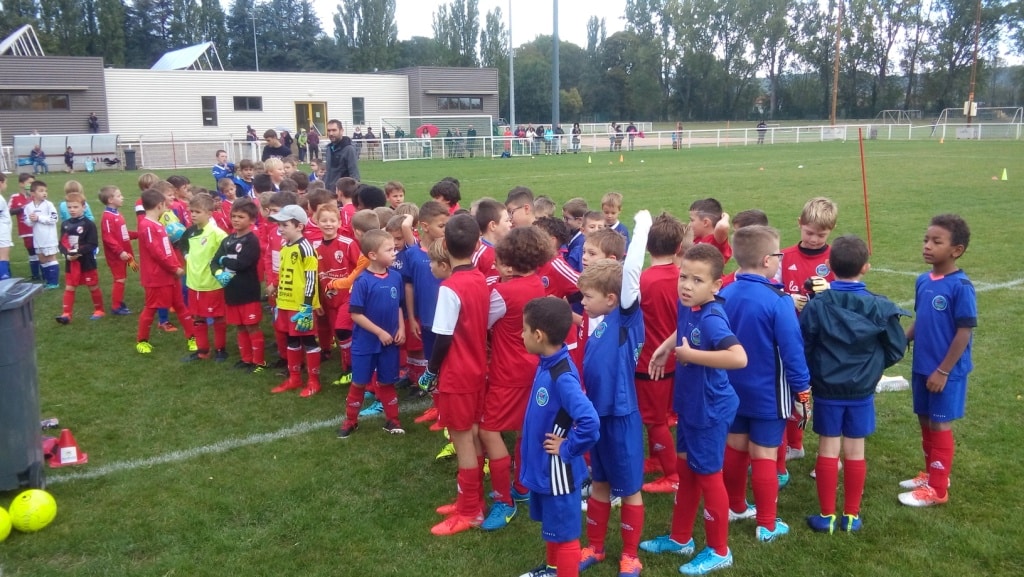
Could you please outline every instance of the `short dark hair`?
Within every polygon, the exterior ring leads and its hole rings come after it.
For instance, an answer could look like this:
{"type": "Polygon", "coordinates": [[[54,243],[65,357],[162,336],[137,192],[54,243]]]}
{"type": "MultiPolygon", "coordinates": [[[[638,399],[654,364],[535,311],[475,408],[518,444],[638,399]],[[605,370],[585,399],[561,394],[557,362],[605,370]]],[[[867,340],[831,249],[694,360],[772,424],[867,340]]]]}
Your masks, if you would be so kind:
{"type": "Polygon", "coordinates": [[[749,209],[737,213],[732,219],[732,224],[735,229],[739,229],[748,226],[754,225],[769,226],[768,216],[762,210],[756,209],[749,209]]]}
{"type": "Polygon", "coordinates": [[[273,207],[281,208],[285,206],[298,204],[298,195],[292,192],[278,192],[272,196],[270,200],[267,204],[273,207]]]}
{"type": "Polygon", "coordinates": [[[438,198],[443,199],[450,204],[457,204],[461,199],[460,189],[457,181],[448,177],[436,183],[431,189],[429,194],[431,198],[438,198]]]}
{"type": "Polygon", "coordinates": [[[545,235],[540,229],[533,227],[520,227],[511,230],[508,235],[497,243],[494,248],[497,259],[504,265],[510,267],[516,272],[525,273],[533,272],[546,263],[554,256],[552,248],[545,235]]]}
{"type": "Polygon", "coordinates": [[[265,139],[272,138],[276,139],[278,135],[277,136],[277,132],[273,129],[268,129],[264,132],[263,137],[265,139]]]}
{"type": "Polygon", "coordinates": [[[162,192],[154,188],[150,188],[141,193],[141,198],[143,209],[147,211],[158,207],[165,202],[166,198],[162,192]]]}
{"type": "Polygon", "coordinates": [[[710,218],[716,224],[722,217],[723,209],[720,202],[713,198],[707,198],[695,201],[690,205],[689,210],[697,213],[704,217],[710,218]]]}
{"type": "Polygon", "coordinates": [[[509,191],[505,202],[505,206],[514,205],[518,206],[529,203],[532,204],[534,201],[534,195],[532,190],[524,186],[516,186],[509,191]]]}
{"type": "Polygon", "coordinates": [[[724,259],[720,251],[712,245],[705,243],[701,243],[691,247],[684,252],[683,260],[707,263],[710,267],[711,282],[722,277],[724,266],[724,259]]]}
{"type": "Polygon", "coordinates": [[[479,242],[480,230],[475,219],[468,215],[454,215],[448,221],[445,227],[445,244],[453,259],[465,259],[471,257],[479,242]]]}
{"type": "Polygon", "coordinates": [[[608,228],[604,228],[589,234],[585,240],[585,244],[590,244],[598,248],[602,254],[602,258],[606,258],[613,257],[617,260],[621,261],[624,257],[626,252],[626,242],[625,237],[613,229],[608,228]]]}
{"type": "Polygon", "coordinates": [[[965,220],[957,214],[942,214],[932,218],[930,222],[930,226],[936,226],[949,231],[951,238],[951,242],[953,246],[963,246],[966,251],[970,240],[970,230],[965,220]]]}
{"type": "Polygon", "coordinates": [[[685,237],[686,225],[677,218],[667,213],[663,213],[654,219],[650,229],[646,248],[651,255],[655,257],[673,256],[677,253],[685,237]]]}
{"type": "Polygon", "coordinates": [[[300,171],[296,170],[288,177],[295,182],[298,189],[301,190],[306,190],[310,184],[308,176],[304,173],[300,171]]]}
{"type": "Polygon", "coordinates": [[[308,201],[310,212],[315,213],[320,205],[324,204],[332,200],[326,189],[318,189],[316,190],[310,191],[304,196],[308,201]]]}
{"type": "Polygon", "coordinates": [[[252,183],[253,192],[258,193],[273,191],[274,187],[271,179],[269,175],[265,173],[260,173],[253,176],[252,183]]]}
{"type": "Polygon", "coordinates": [[[30,187],[30,191],[33,192],[41,188],[46,188],[47,184],[43,181],[39,180],[34,180],[30,187]]]}
{"type": "Polygon", "coordinates": [[[240,170],[247,169],[251,169],[255,168],[255,163],[251,159],[245,158],[241,160],[237,165],[237,169],[240,170]]]}
{"type": "Polygon", "coordinates": [[[538,218],[534,221],[533,225],[558,241],[559,246],[566,245],[570,242],[573,234],[567,223],[560,219],[548,216],[538,218]]]}
{"type": "Polygon", "coordinates": [[[259,210],[256,204],[252,199],[245,197],[234,200],[230,210],[231,214],[237,212],[247,215],[252,220],[256,220],[259,215],[259,210]]]}
{"type": "Polygon", "coordinates": [[[834,240],[830,249],[829,264],[837,279],[851,279],[860,275],[863,268],[869,258],[869,251],[866,243],[856,235],[842,235],[834,240]]]}
{"type": "Polygon", "coordinates": [[[20,185],[27,181],[35,178],[33,174],[30,173],[26,173],[22,172],[24,173],[19,173],[18,181],[20,185]]]}
{"type": "Polygon", "coordinates": [[[360,184],[356,190],[353,197],[353,201],[359,209],[375,209],[379,207],[387,206],[388,202],[384,191],[378,187],[366,184],[360,184]]]}
{"type": "Polygon", "coordinates": [[[424,203],[419,209],[419,222],[423,222],[439,217],[437,216],[448,215],[448,210],[440,202],[431,200],[424,203]]]}
{"type": "Polygon", "coordinates": [[[179,175],[171,175],[166,179],[175,189],[180,188],[185,185],[190,184],[190,180],[187,177],[179,175]]]}
{"type": "Polygon", "coordinates": [[[542,332],[546,337],[549,344],[556,346],[563,344],[573,323],[573,316],[571,307],[565,300],[551,296],[547,297],[536,298],[528,302],[524,308],[523,314],[524,322],[530,329],[542,332]]]}
{"type": "Polygon", "coordinates": [[[350,177],[341,177],[336,182],[336,190],[341,193],[342,197],[351,199],[354,196],[355,192],[359,186],[359,182],[355,179],[350,177]]]}
{"type": "Polygon", "coordinates": [[[497,201],[492,199],[484,199],[479,202],[476,207],[476,213],[475,217],[478,225],[482,233],[486,231],[489,226],[492,222],[498,223],[502,217],[502,212],[506,212],[506,206],[497,201]]]}
{"type": "Polygon", "coordinates": [[[279,192],[280,191],[294,192],[297,193],[299,188],[296,182],[289,177],[285,177],[278,185],[279,192]]]}
{"type": "Polygon", "coordinates": [[[201,193],[193,196],[189,203],[189,208],[201,210],[207,212],[212,212],[217,208],[217,203],[213,198],[213,197],[206,193],[201,193]]]}

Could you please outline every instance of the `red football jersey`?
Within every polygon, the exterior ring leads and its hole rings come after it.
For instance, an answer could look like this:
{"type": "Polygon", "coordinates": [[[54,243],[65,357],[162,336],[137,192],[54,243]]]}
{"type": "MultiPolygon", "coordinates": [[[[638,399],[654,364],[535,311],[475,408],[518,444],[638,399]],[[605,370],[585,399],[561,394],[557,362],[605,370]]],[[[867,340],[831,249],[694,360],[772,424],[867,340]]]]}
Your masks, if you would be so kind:
{"type": "Polygon", "coordinates": [[[722,276],[722,287],[723,289],[730,284],[736,281],[735,280],[736,275],[736,271],[731,272],[722,276]]]}
{"type": "Polygon", "coordinates": [[[694,239],[694,244],[699,244],[703,243],[710,244],[719,250],[722,255],[725,262],[728,262],[732,254],[732,249],[728,239],[722,243],[718,243],[715,239],[714,234],[694,239]]]}
{"type": "Polygon", "coordinates": [[[354,240],[343,236],[339,236],[333,239],[324,239],[316,249],[319,258],[318,283],[320,290],[320,301],[325,308],[337,309],[349,303],[350,290],[331,290],[327,286],[331,280],[347,278],[355,268],[361,254],[359,246],[354,240]]]}
{"type": "Polygon", "coordinates": [[[827,263],[830,255],[830,245],[826,245],[821,249],[812,251],[800,248],[798,244],[782,250],[783,256],[781,260],[779,272],[775,279],[781,281],[787,293],[805,295],[809,292],[804,288],[804,283],[810,276],[821,276],[830,282],[836,279],[827,263]]]}
{"type": "Polygon", "coordinates": [[[311,246],[315,249],[323,242],[323,234],[320,228],[312,220],[308,220],[307,224],[303,227],[303,237],[310,242],[311,246]]]}
{"type": "Polygon", "coordinates": [[[131,232],[127,228],[125,219],[118,211],[107,208],[101,218],[101,233],[105,259],[109,262],[119,261],[123,251],[134,256],[131,240],[138,237],[137,233],[131,232]]]}
{"type": "MultiPolygon", "coordinates": [[[[31,197],[20,193],[16,193],[11,196],[8,206],[10,214],[15,214],[17,211],[22,209],[31,202],[31,197]]],[[[24,222],[24,219],[19,216],[15,219],[17,220],[19,237],[25,238],[32,237],[32,227],[24,222]]]]}
{"type": "Polygon", "coordinates": [[[487,350],[486,345],[490,290],[481,272],[474,267],[455,267],[452,275],[441,283],[432,329],[435,334],[452,336],[452,342],[439,373],[439,390],[443,393],[476,393],[484,388],[487,369],[487,350]]]}
{"type": "Polygon", "coordinates": [[[495,252],[493,246],[481,238],[478,248],[472,257],[473,264],[482,272],[489,287],[497,284],[500,280],[500,276],[496,267],[496,261],[495,252]]]}
{"type": "Polygon", "coordinates": [[[175,199],[171,204],[171,209],[178,219],[186,228],[191,227],[193,223],[191,213],[189,209],[188,203],[180,199],[175,199]]]}
{"type": "Polygon", "coordinates": [[[276,285],[277,283],[280,266],[280,252],[284,242],[280,234],[279,228],[275,226],[267,226],[264,241],[261,247],[262,252],[261,256],[265,278],[267,283],[276,285]]]}
{"type": "Polygon", "coordinates": [[[143,287],[161,287],[175,284],[177,280],[176,271],[181,265],[172,247],[163,225],[148,218],[140,220],[138,235],[140,254],[140,282],[143,287]]]}
{"type": "Polygon", "coordinates": [[[523,310],[530,300],[546,296],[545,289],[538,275],[533,274],[522,277],[514,277],[492,287],[491,292],[492,309],[501,314],[491,327],[491,360],[488,374],[489,383],[509,387],[528,388],[532,386],[539,360],[537,356],[527,352],[522,339],[523,324],[523,310]]]}
{"type": "Polygon", "coordinates": [[[136,202],[134,208],[137,217],[140,221],[145,219],[145,210],[142,203],[142,199],[140,197],[136,202]]]}
{"type": "Polygon", "coordinates": [[[352,228],[352,218],[356,211],[355,204],[350,203],[340,207],[340,218],[339,235],[354,238],[354,232],[352,228]]]}
{"type": "Polygon", "coordinates": [[[640,305],[643,317],[645,332],[645,341],[636,366],[636,373],[647,374],[650,360],[654,352],[677,328],[677,317],[678,296],[677,287],[680,269],[673,263],[648,267],[640,276],[640,290],[641,298],[640,305]]]}
{"type": "Polygon", "coordinates": [[[220,209],[213,213],[212,218],[220,229],[230,234],[234,231],[230,221],[230,215],[232,203],[231,201],[223,200],[222,199],[220,209]]]}
{"type": "Polygon", "coordinates": [[[539,268],[537,273],[545,288],[547,296],[555,296],[559,298],[567,297],[578,292],[578,286],[579,272],[566,262],[563,257],[559,255],[539,268]]]}

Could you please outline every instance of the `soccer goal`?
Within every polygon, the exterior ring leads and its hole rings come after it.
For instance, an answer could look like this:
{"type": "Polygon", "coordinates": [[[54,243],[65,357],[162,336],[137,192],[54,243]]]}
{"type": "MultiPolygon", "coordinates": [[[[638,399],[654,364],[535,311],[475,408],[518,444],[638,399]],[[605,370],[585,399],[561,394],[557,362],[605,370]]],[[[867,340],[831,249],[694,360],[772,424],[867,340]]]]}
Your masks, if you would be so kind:
{"type": "Polygon", "coordinates": [[[427,115],[423,116],[386,116],[380,118],[383,161],[459,158],[500,155],[500,150],[495,153],[495,144],[493,118],[488,115],[427,115]]]}
{"type": "Polygon", "coordinates": [[[875,118],[880,120],[885,124],[912,124],[912,120],[920,120],[922,117],[922,110],[912,110],[892,109],[890,110],[882,110],[875,118]]]}
{"type": "Polygon", "coordinates": [[[965,108],[947,108],[941,112],[936,122],[936,126],[956,125],[956,139],[1021,139],[1024,123],[1024,107],[976,107],[976,113],[971,119],[971,125],[966,125],[965,108]]]}

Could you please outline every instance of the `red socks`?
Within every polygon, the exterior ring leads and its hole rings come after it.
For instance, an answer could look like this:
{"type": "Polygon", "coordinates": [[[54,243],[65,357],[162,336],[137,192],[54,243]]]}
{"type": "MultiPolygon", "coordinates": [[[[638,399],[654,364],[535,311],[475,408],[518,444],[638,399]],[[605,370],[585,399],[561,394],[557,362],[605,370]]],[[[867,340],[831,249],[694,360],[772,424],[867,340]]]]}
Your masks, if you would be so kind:
{"type": "Polygon", "coordinates": [[[740,513],[745,511],[747,506],[746,497],[748,466],[750,462],[749,453],[738,450],[726,445],[723,469],[723,477],[729,501],[729,507],[733,512],[740,513]]]}
{"type": "Polygon", "coordinates": [[[940,498],[947,495],[949,477],[955,450],[954,438],[952,430],[938,431],[932,430],[931,435],[931,461],[928,468],[929,478],[929,484],[940,498]]]}
{"type": "Polygon", "coordinates": [[[512,486],[519,494],[525,494],[530,491],[523,485],[520,482],[518,473],[521,468],[522,459],[521,450],[522,440],[521,433],[517,433],[514,450],[515,452],[514,467],[512,471],[512,486]]]}
{"type": "Polygon", "coordinates": [[[124,301],[125,288],[125,282],[121,281],[115,281],[113,284],[112,290],[111,309],[120,309],[124,301]]]}
{"type": "Polygon", "coordinates": [[[102,312],[104,308],[103,303],[103,298],[102,293],[98,286],[90,287],[90,293],[94,307],[94,310],[102,312]]]}
{"type": "Polygon", "coordinates": [[[718,555],[726,555],[728,551],[728,497],[726,493],[721,471],[707,475],[697,475],[704,501],[704,507],[705,531],[708,547],[713,548],[718,555]]]}
{"type": "Polygon", "coordinates": [[[677,458],[677,472],[679,479],[679,485],[675,498],[675,504],[673,508],[670,536],[673,540],[683,544],[687,543],[692,537],[694,524],[701,496],[701,490],[696,473],[691,470],[686,459],[677,458]]]}
{"type": "Polygon", "coordinates": [[[383,407],[384,413],[386,419],[395,423],[399,423],[399,404],[394,385],[378,385],[376,393],[377,398],[381,403],[383,407]]]}
{"type": "Polygon", "coordinates": [[[867,469],[865,460],[853,460],[847,459],[844,465],[843,474],[844,472],[844,514],[857,516],[859,514],[862,496],[866,479],[866,475],[867,469]]]}
{"type": "Polygon", "coordinates": [[[786,454],[787,450],[786,434],[783,435],[783,440],[778,449],[776,464],[776,473],[780,475],[787,473],[786,454]]]}
{"type": "Polygon", "coordinates": [[[251,342],[252,358],[251,363],[258,365],[265,365],[265,339],[264,335],[259,329],[252,332],[243,331],[240,332],[246,332],[248,338],[251,342]]]}
{"type": "Polygon", "coordinates": [[[578,577],[579,573],[579,562],[581,550],[579,539],[568,542],[560,543],[546,542],[546,565],[556,568],[556,573],[557,577],[578,577]]]}
{"type": "Polygon", "coordinates": [[[673,477],[676,470],[676,456],[674,439],[666,423],[655,424],[648,427],[648,437],[651,457],[657,459],[661,466],[666,476],[673,477]]]}
{"type": "Polygon", "coordinates": [[[364,393],[365,387],[353,383],[349,387],[348,393],[346,399],[346,421],[353,423],[358,422],[358,415],[363,403],[364,393]]]}
{"type": "MultiPolygon", "coordinates": [[[[836,496],[837,492],[839,457],[826,457],[818,455],[815,466],[816,484],[821,515],[828,516],[836,513],[836,496]]],[[[849,496],[849,484],[845,488],[849,496]]],[[[847,460],[847,470],[851,461],[847,460]]]]}
{"type": "Polygon", "coordinates": [[[69,317],[72,316],[73,312],[75,298],[75,294],[74,290],[65,290],[63,294],[62,314],[69,317]]]}
{"type": "Polygon", "coordinates": [[[195,338],[199,354],[206,356],[208,356],[210,351],[209,332],[205,318],[199,317],[195,317],[193,321],[193,335],[195,338]]]}
{"type": "Polygon", "coordinates": [[[800,428],[797,420],[792,419],[788,419],[786,423],[786,433],[787,445],[796,449],[803,449],[804,430],[800,428]]]}
{"type": "Polygon", "coordinates": [[[778,481],[775,472],[775,462],[771,459],[751,459],[752,470],[751,481],[757,513],[756,517],[758,525],[774,531],[776,522],[778,489],[778,481]]]}
{"type": "Polygon", "coordinates": [[[494,500],[502,502],[509,506],[513,505],[513,500],[511,496],[511,481],[512,459],[507,455],[500,459],[490,459],[490,473],[491,485],[495,493],[494,500]]]}
{"type": "Polygon", "coordinates": [[[458,495],[456,500],[457,512],[460,515],[472,519],[477,517],[481,512],[480,494],[481,482],[481,467],[473,467],[471,468],[460,468],[457,475],[458,489],[458,495]]]}
{"type": "Polygon", "coordinates": [[[924,455],[925,465],[923,471],[928,472],[931,464],[932,448],[932,431],[927,423],[921,425],[922,448],[924,455]]]}
{"type": "Polygon", "coordinates": [[[598,501],[593,497],[588,498],[588,507],[586,523],[586,530],[589,546],[596,551],[603,552],[604,548],[611,507],[610,503],[598,501]]]}
{"type": "Polygon", "coordinates": [[[237,336],[238,346],[241,359],[242,362],[252,364],[253,362],[253,355],[252,344],[249,333],[245,329],[244,327],[238,327],[237,336]]]}
{"type": "Polygon", "coordinates": [[[622,556],[638,557],[638,546],[640,541],[644,523],[644,509],[643,505],[629,505],[623,504],[621,508],[621,522],[622,556]]]}
{"type": "Polygon", "coordinates": [[[227,340],[226,331],[227,333],[227,328],[226,319],[223,317],[218,317],[213,320],[214,346],[215,350],[226,350],[227,340]]]}
{"type": "Polygon", "coordinates": [[[305,359],[308,376],[308,384],[319,386],[319,381],[321,361],[320,349],[317,348],[312,351],[305,351],[305,359]]]}
{"type": "Polygon", "coordinates": [[[288,348],[287,353],[289,380],[293,386],[297,386],[301,384],[301,378],[302,362],[304,353],[302,349],[292,349],[288,348]]]}

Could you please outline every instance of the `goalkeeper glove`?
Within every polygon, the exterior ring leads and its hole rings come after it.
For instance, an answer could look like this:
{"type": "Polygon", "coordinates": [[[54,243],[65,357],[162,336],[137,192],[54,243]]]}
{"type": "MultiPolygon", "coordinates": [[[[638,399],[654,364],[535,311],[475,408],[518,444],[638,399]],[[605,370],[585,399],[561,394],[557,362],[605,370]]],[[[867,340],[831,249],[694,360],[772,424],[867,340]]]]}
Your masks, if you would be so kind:
{"type": "Polygon", "coordinates": [[[830,285],[826,279],[820,276],[812,276],[807,279],[804,284],[804,288],[809,294],[809,296],[815,296],[829,289],[830,285]]]}
{"type": "Polygon", "coordinates": [[[425,391],[429,391],[437,387],[437,383],[438,375],[427,368],[418,380],[418,385],[421,390],[425,391]]]}
{"type": "Polygon", "coordinates": [[[298,312],[291,317],[291,321],[296,323],[296,330],[303,332],[311,331],[313,326],[313,313],[312,306],[308,304],[303,304],[298,312]]]}
{"type": "Polygon", "coordinates": [[[236,273],[229,269],[223,269],[217,271],[214,275],[219,284],[223,287],[226,287],[234,277],[236,273]]]}
{"type": "Polygon", "coordinates": [[[133,256],[129,256],[129,258],[127,262],[127,266],[134,272],[139,272],[140,268],[139,265],[133,256]]]}
{"type": "Polygon", "coordinates": [[[809,390],[797,394],[794,405],[794,415],[797,416],[797,427],[802,430],[806,427],[810,414],[810,410],[809,406],[810,400],[810,393],[809,390]]]}

